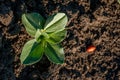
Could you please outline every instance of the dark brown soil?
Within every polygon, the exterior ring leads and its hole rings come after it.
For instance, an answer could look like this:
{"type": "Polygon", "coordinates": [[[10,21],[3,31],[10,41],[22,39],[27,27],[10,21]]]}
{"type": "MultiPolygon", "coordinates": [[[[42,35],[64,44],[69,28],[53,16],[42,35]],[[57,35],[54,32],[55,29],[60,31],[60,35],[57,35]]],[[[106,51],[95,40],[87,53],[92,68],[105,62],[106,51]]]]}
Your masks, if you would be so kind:
{"type": "Polygon", "coordinates": [[[117,0],[0,0],[0,80],[120,80],[120,4],[118,4],[117,0]],[[21,64],[19,59],[21,52],[22,48],[27,41],[31,39],[31,38],[27,33],[24,27],[21,22],[21,14],[26,12],[36,12],[40,13],[43,17],[47,18],[48,16],[57,12],[62,12],[66,13],[69,19],[69,21],[66,28],[68,29],[68,33],[66,39],[62,42],[65,52],[65,63],[61,65],[57,65],[50,62],[49,62],[45,56],[44,57],[41,61],[36,64],[29,66],[25,66],[21,64]],[[96,46],[96,50],[95,51],[90,53],[86,52],[87,47],[89,46],[92,45],[96,46]]]}

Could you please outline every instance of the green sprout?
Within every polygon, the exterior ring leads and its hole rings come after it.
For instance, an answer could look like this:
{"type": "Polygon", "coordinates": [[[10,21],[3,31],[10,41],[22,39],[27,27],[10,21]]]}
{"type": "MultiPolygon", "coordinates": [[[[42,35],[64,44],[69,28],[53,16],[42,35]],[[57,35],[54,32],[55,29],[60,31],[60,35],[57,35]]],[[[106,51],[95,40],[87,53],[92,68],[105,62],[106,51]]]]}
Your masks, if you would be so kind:
{"type": "Polygon", "coordinates": [[[36,63],[41,60],[42,56],[45,55],[46,55],[48,59],[54,63],[59,64],[65,63],[64,62],[64,51],[61,45],[60,44],[61,41],[63,41],[67,34],[67,30],[65,28],[66,25],[68,20],[66,15],[63,13],[57,13],[51,16],[50,15],[46,21],[40,14],[36,13],[26,13],[28,14],[23,14],[22,17],[22,22],[26,29],[27,33],[33,37],[35,38],[31,40],[26,43],[23,48],[22,52],[20,56],[21,63],[26,65],[30,65],[36,63]]]}

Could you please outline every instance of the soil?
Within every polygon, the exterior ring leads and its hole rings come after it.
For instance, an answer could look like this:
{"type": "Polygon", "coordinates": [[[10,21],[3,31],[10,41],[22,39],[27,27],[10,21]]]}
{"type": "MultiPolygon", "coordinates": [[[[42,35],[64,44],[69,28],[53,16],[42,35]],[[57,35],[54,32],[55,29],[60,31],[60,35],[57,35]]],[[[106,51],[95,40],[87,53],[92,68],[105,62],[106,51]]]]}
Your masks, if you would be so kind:
{"type": "Polygon", "coordinates": [[[116,1],[118,0],[0,0],[0,80],[120,80],[120,4],[116,1]],[[65,12],[69,19],[68,23],[66,27],[68,32],[67,35],[66,39],[62,42],[65,52],[65,63],[61,65],[54,64],[48,61],[46,57],[44,55],[44,58],[39,62],[33,65],[29,66],[22,65],[20,62],[20,57],[21,51],[25,43],[32,38],[32,37],[28,35],[24,27],[21,22],[21,15],[26,12],[37,12],[39,13],[45,18],[57,12],[65,12]],[[92,45],[96,46],[96,50],[94,52],[90,52],[90,53],[86,51],[88,49],[86,48],[92,45]]]}

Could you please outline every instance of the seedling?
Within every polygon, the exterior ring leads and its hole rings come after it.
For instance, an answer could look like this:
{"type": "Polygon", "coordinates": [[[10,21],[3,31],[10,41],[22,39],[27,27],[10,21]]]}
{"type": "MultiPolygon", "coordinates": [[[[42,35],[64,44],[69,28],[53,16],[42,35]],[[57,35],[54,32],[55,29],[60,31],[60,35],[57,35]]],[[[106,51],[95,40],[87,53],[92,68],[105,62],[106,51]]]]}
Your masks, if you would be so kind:
{"type": "Polygon", "coordinates": [[[66,15],[63,13],[57,13],[47,18],[49,19],[45,20],[40,14],[36,13],[26,13],[28,14],[23,14],[22,17],[22,22],[26,29],[26,30],[30,36],[31,34],[31,36],[35,38],[31,40],[26,43],[23,48],[22,52],[20,56],[21,63],[26,65],[30,65],[36,63],[41,60],[42,56],[45,55],[47,56],[49,60],[53,62],[53,63],[60,64],[64,63],[64,51],[61,45],[60,44],[61,40],[62,42],[66,36],[67,31],[66,31],[65,27],[67,23],[68,20],[66,15]]]}

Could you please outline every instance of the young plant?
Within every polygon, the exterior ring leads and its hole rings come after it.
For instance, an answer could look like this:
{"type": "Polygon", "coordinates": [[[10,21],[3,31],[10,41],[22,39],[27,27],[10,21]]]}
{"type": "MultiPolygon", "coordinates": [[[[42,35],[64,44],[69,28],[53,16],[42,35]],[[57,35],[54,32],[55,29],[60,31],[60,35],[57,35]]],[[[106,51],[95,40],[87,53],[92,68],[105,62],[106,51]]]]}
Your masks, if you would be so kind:
{"type": "Polygon", "coordinates": [[[61,40],[62,42],[66,36],[67,31],[66,31],[65,27],[67,23],[68,20],[66,15],[63,13],[57,13],[47,18],[49,19],[45,20],[40,14],[36,13],[26,13],[28,14],[23,14],[22,17],[22,22],[26,29],[26,30],[30,36],[31,34],[31,36],[35,38],[31,40],[26,43],[23,48],[22,52],[20,56],[21,63],[23,64],[30,65],[35,63],[39,61],[40,61],[40,60],[44,54],[48,57],[48,59],[54,63],[58,64],[62,64],[64,61],[64,51],[61,45],[60,44],[61,40]]]}

